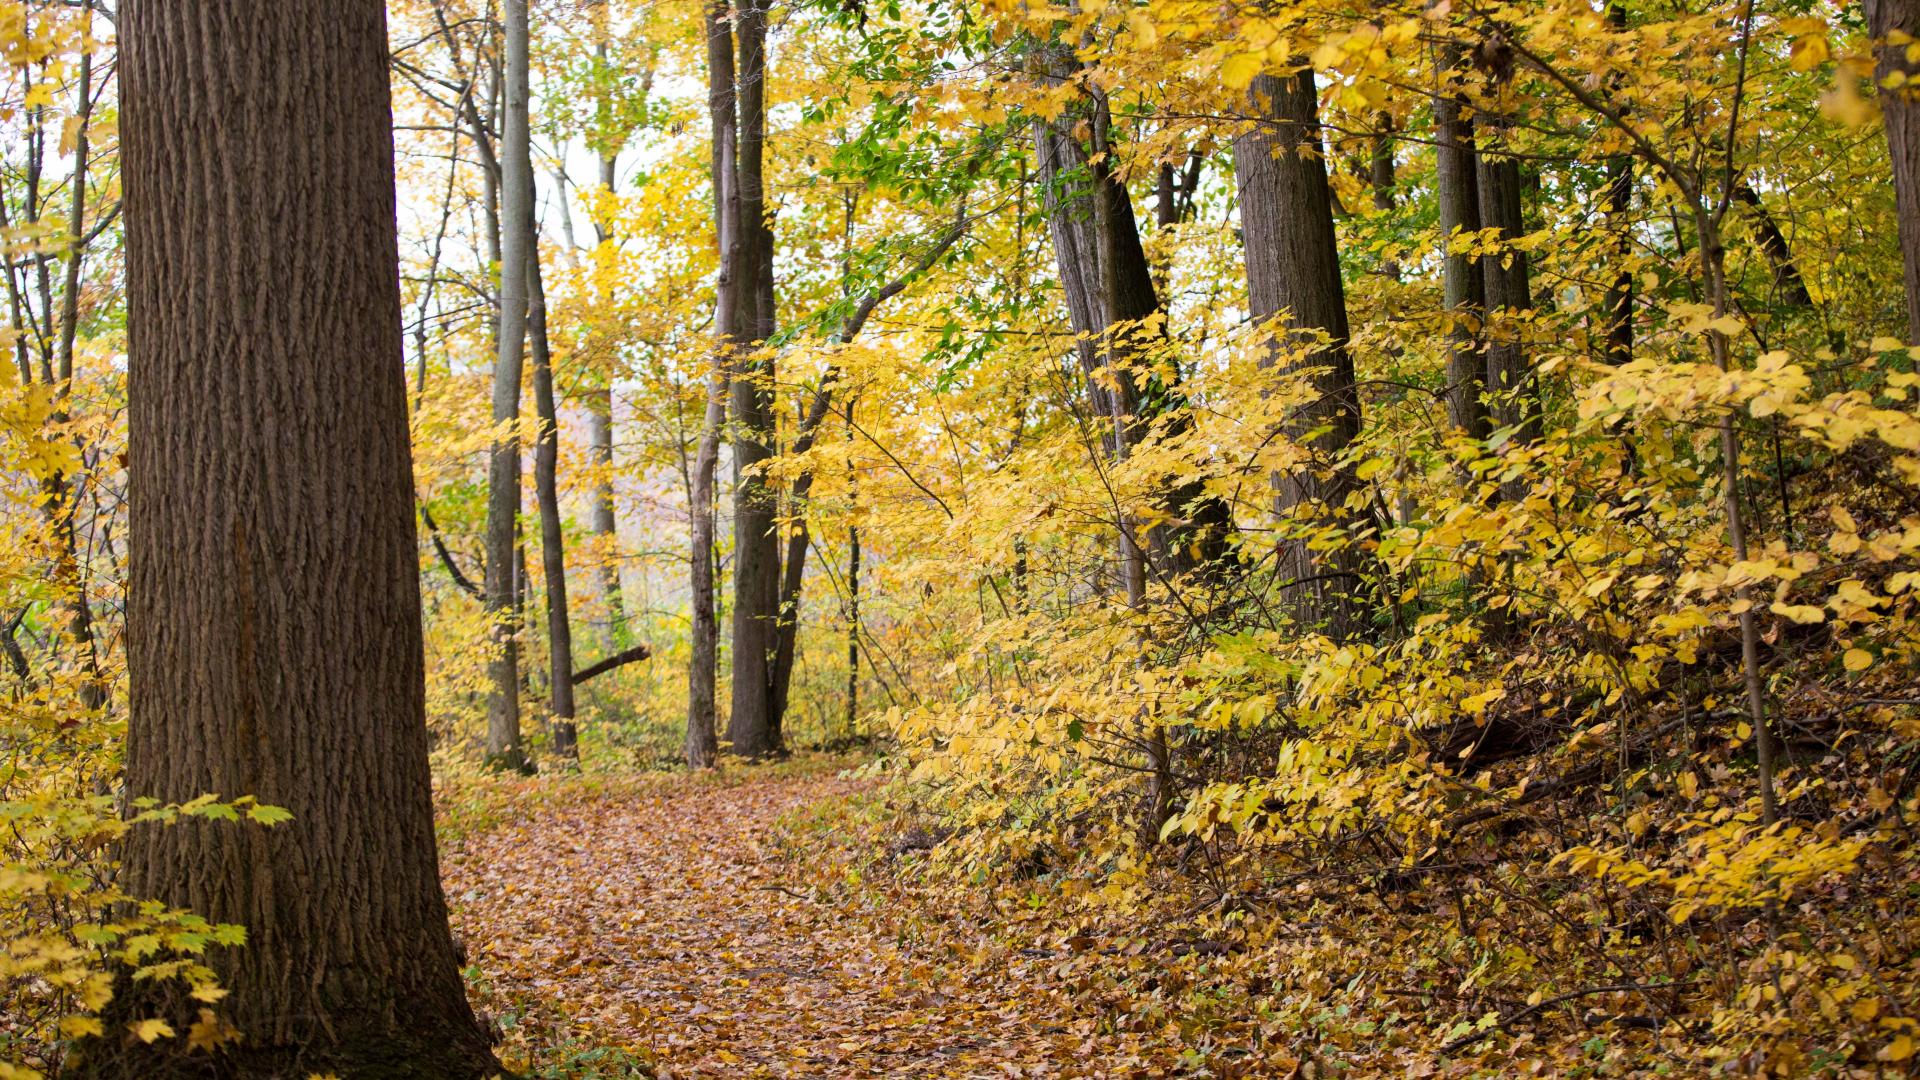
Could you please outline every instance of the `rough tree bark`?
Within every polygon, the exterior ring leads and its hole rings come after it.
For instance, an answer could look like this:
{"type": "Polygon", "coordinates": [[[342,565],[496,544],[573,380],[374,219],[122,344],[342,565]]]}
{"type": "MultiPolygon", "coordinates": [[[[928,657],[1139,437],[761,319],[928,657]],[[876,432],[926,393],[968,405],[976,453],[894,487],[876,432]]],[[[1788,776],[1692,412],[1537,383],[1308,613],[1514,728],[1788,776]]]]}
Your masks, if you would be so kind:
{"type": "MultiPolygon", "coordinates": [[[[773,409],[773,362],[770,357],[738,361],[731,389],[733,424],[735,599],[732,626],[730,740],[732,753],[756,758],[782,750],[780,718],[774,704],[779,598],[781,584],[777,494],[757,467],[772,456],[776,436],[773,409]]],[[[765,344],[774,331],[773,235],[767,217],[763,167],[766,124],[766,10],[763,0],[745,0],[738,17],[738,166],[739,229],[743,246],[741,296],[747,349],[765,344]]]]}
{"type": "Polygon", "coordinates": [[[1920,0],[1865,0],[1866,15],[1877,52],[1876,81],[1881,86],[1880,97],[1897,207],[1897,225],[1904,272],[1906,314],[1909,342],[1920,341],[1920,88],[1920,63],[1909,59],[1910,44],[1889,45],[1887,36],[1898,31],[1910,40],[1920,39],[1920,0]],[[1901,87],[1887,88],[1888,78],[1897,73],[1907,77],[1901,87]]]}
{"type": "Polygon", "coordinates": [[[719,253],[714,322],[716,339],[709,377],[702,430],[692,469],[689,497],[692,612],[687,727],[684,751],[690,768],[712,767],[716,753],[716,692],[718,627],[715,607],[714,562],[715,517],[714,488],[722,427],[725,423],[728,375],[742,320],[739,301],[741,245],[736,177],[737,125],[733,31],[728,0],[714,0],[705,11],[711,140],[711,172],[719,253]]]}
{"type": "MultiPolygon", "coordinates": [[[[496,425],[515,423],[519,420],[521,381],[528,301],[528,274],[533,216],[529,118],[528,0],[505,0],[504,116],[501,143],[499,302],[497,349],[493,371],[492,418],[496,425]]],[[[517,628],[515,527],[520,505],[520,441],[516,432],[497,439],[491,449],[486,526],[485,605],[494,627],[495,650],[489,664],[491,687],[488,712],[487,759],[496,768],[525,771],[529,766],[520,725],[517,628]]]]}
{"type": "MultiPolygon", "coordinates": [[[[1269,360],[1283,376],[1304,371],[1316,397],[1301,406],[1289,426],[1295,435],[1306,439],[1317,460],[1310,468],[1277,478],[1279,508],[1283,513],[1304,505],[1324,520],[1346,517],[1345,501],[1357,484],[1348,465],[1335,460],[1359,433],[1360,415],[1330,192],[1320,135],[1317,96],[1310,68],[1288,76],[1260,75],[1249,88],[1257,124],[1234,141],[1234,159],[1246,258],[1250,314],[1261,323],[1279,319],[1269,360]],[[1301,359],[1289,361],[1286,357],[1308,342],[1317,346],[1301,359]]],[[[1357,572],[1346,549],[1317,553],[1294,540],[1283,546],[1281,574],[1297,583],[1288,589],[1298,617],[1338,635],[1349,633],[1357,622],[1357,572]]]]}
{"type": "Polygon", "coordinates": [[[285,0],[267,17],[240,0],[130,0],[121,17],[129,346],[131,558],[128,607],[131,707],[126,760],[127,795],[179,802],[205,792],[252,795],[293,812],[287,825],[137,828],[124,840],[122,882],[130,892],[248,928],[246,946],[209,956],[231,993],[220,1007],[246,1038],[211,1064],[128,1059],[178,1042],[93,1044],[75,1076],[342,1076],[479,1078],[500,1072],[465,998],[438,873],[430,794],[420,599],[403,365],[385,7],[376,0],[285,0]]]}

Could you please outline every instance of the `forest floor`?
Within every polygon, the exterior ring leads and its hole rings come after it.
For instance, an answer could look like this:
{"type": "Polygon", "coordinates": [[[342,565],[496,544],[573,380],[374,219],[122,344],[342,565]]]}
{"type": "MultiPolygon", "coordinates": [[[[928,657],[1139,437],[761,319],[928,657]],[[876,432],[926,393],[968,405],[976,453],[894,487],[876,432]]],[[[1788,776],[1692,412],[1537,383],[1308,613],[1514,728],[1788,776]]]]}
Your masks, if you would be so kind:
{"type": "Polygon", "coordinates": [[[660,776],[627,780],[541,779],[489,788],[479,809],[458,807],[444,858],[447,890],[480,1005],[504,1031],[503,1061],[530,1076],[557,1077],[871,1077],[1166,1076],[1179,1053],[1152,1032],[1117,1032],[1083,1019],[1057,978],[1051,950],[1027,947],[992,930],[998,920],[970,920],[928,910],[912,886],[867,880],[887,876],[888,838],[853,823],[868,786],[825,761],[733,768],[720,777],[660,776]]]}

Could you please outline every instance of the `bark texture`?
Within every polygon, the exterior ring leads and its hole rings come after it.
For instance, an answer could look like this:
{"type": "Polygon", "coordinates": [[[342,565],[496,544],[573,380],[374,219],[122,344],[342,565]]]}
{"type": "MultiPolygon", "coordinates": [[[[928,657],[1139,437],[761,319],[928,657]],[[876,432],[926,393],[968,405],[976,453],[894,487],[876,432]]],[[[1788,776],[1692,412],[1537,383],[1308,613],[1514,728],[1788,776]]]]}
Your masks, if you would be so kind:
{"type": "MultiPolygon", "coordinates": [[[[465,998],[438,873],[429,789],[421,619],[403,362],[384,6],[376,0],[286,0],[269,17],[239,0],[130,0],[121,20],[129,333],[131,556],[128,610],[131,705],[126,762],[128,796],[179,802],[203,793],[253,794],[294,814],[280,827],[210,824],[133,830],[122,851],[128,891],[247,927],[247,945],[209,957],[232,992],[220,1006],[247,1040],[212,1064],[198,1057],[191,1076],[483,1077],[500,1071],[465,998]]],[[[94,1044],[76,1076],[188,1076],[176,1061],[127,1058],[178,1044],[167,1039],[148,1047],[94,1044]]]]}
{"type": "Polygon", "coordinates": [[[1869,29],[1877,50],[1876,71],[1897,206],[1898,232],[1905,282],[1904,296],[1909,342],[1920,341],[1920,83],[1913,78],[1920,73],[1920,64],[1908,59],[1908,45],[1888,45],[1888,35],[1897,31],[1912,39],[1920,39],[1920,0],[1865,0],[1869,29]],[[1886,88],[1887,78],[1897,72],[1909,77],[1899,88],[1886,88]]]}
{"type": "MultiPolygon", "coordinates": [[[[1276,478],[1280,511],[1303,507],[1323,521],[1346,518],[1345,501],[1356,485],[1349,467],[1337,458],[1359,433],[1360,415],[1330,191],[1320,136],[1316,91],[1310,69],[1288,76],[1259,75],[1250,87],[1257,123],[1234,143],[1235,172],[1244,240],[1250,312],[1256,321],[1274,325],[1272,365],[1283,375],[1304,373],[1314,395],[1290,419],[1289,431],[1313,449],[1315,460],[1310,467],[1276,478]]],[[[1283,542],[1281,574],[1297,583],[1290,591],[1298,616],[1342,634],[1354,625],[1358,578],[1352,565],[1337,552],[1315,553],[1299,540],[1283,542]]]]}

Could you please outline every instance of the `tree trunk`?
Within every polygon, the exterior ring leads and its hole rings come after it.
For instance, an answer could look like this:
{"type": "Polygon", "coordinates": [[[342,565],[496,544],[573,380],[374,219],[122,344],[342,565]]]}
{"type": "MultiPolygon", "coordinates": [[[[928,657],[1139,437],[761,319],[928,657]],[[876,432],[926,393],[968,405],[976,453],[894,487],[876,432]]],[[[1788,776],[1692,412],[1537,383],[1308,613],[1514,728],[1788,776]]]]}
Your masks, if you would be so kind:
{"type": "Polygon", "coordinates": [[[741,323],[739,299],[739,266],[742,252],[736,182],[737,122],[733,33],[728,0],[713,0],[705,12],[711,131],[711,172],[719,253],[714,322],[716,340],[709,378],[702,431],[694,462],[689,493],[692,627],[690,646],[688,712],[685,751],[690,769],[712,767],[716,753],[716,697],[718,618],[715,604],[714,561],[715,520],[714,487],[722,426],[725,422],[728,374],[741,323]]]}
{"type": "Polygon", "coordinates": [[[1865,0],[1866,14],[1877,52],[1876,82],[1881,86],[1880,97],[1897,206],[1897,226],[1904,273],[1908,341],[1920,343],[1920,90],[1920,63],[1908,60],[1908,44],[1887,44],[1888,35],[1898,31],[1910,40],[1920,39],[1920,0],[1865,0]],[[1888,89],[1887,82],[1896,72],[1907,77],[1901,86],[1888,89]]]}
{"type": "MultiPolygon", "coordinates": [[[[1605,164],[1607,179],[1605,208],[1608,227],[1614,237],[1614,253],[1623,263],[1609,284],[1602,303],[1602,313],[1606,321],[1604,358],[1607,363],[1619,365],[1632,361],[1634,337],[1633,316],[1635,275],[1625,265],[1632,253],[1632,197],[1635,182],[1633,160],[1629,153],[1610,155],[1605,164]]],[[[1609,5],[1609,24],[1616,31],[1624,31],[1628,25],[1625,3],[1616,2],[1609,5]]]]}
{"type": "MultiPolygon", "coordinates": [[[[784,718],[789,698],[791,677],[797,653],[798,623],[806,557],[810,539],[805,509],[815,474],[810,470],[795,478],[788,497],[794,521],[788,536],[779,585],[770,707],[776,722],[784,718]]],[[[853,341],[878,305],[905,290],[912,278],[930,269],[965,232],[968,224],[963,211],[954,225],[927,250],[912,268],[866,296],[843,322],[832,341],[840,345],[853,341]]],[[[811,449],[832,402],[839,371],[830,366],[790,449],[794,455],[803,455],[811,449]]],[[[851,424],[852,402],[847,402],[846,414],[851,424]]]]}
{"type": "MultiPolygon", "coordinates": [[[[1763,826],[1770,827],[1778,820],[1779,809],[1775,783],[1775,747],[1768,716],[1760,656],[1761,638],[1756,611],[1746,584],[1734,588],[1735,600],[1742,606],[1737,620],[1741,630],[1743,687],[1755,744],[1763,826]]],[[[1741,491],[1740,440],[1733,408],[1723,408],[1718,426],[1720,446],[1723,458],[1722,509],[1732,555],[1736,561],[1745,561],[1750,554],[1741,491]]],[[[1701,246],[1702,263],[1715,322],[1728,316],[1734,308],[1725,268],[1725,252],[1718,215],[1707,211],[1703,203],[1695,197],[1694,215],[1701,246]]],[[[1725,332],[1710,328],[1707,337],[1713,361],[1722,373],[1733,371],[1731,340],[1725,332]]]]}
{"type": "MultiPolygon", "coordinates": [[[[528,301],[528,274],[533,216],[529,120],[528,0],[505,0],[504,120],[501,144],[499,303],[497,346],[493,375],[492,418],[495,424],[518,423],[528,301]]],[[[486,528],[486,607],[494,627],[495,649],[489,668],[491,687],[488,712],[487,759],[496,768],[525,771],[530,762],[523,746],[519,710],[515,528],[520,505],[520,441],[516,432],[496,441],[491,449],[486,528]]]]}
{"type": "MultiPolygon", "coordinates": [[[[770,358],[738,362],[732,386],[734,494],[735,600],[732,628],[730,741],[733,754],[757,758],[781,750],[780,720],[774,701],[781,577],[776,492],[757,467],[772,456],[775,437],[772,402],[773,366],[770,358]]],[[[772,233],[765,216],[763,157],[765,136],[766,12],[761,0],[747,0],[738,20],[739,191],[740,231],[743,247],[741,300],[748,348],[761,346],[773,333],[772,233]]]]}
{"type": "MultiPolygon", "coordinates": [[[[1478,349],[1486,302],[1485,285],[1478,258],[1460,250],[1459,236],[1478,232],[1481,226],[1473,123],[1455,86],[1442,85],[1433,101],[1436,132],[1436,189],[1440,230],[1446,246],[1443,273],[1444,303],[1448,313],[1447,409],[1451,425],[1474,439],[1483,439],[1489,434],[1484,360],[1478,349]]],[[[1440,68],[1444,78],[1458,74],[1462,66],[1461,48],[1456,44],[1442,46],[1440,68]]]]}
{"type": "Polygon", "coordinates": [[[543,277],[535,244],[529,252],[529,331],[533,364],[533,387],[539,428],[535,456],[535,483],[541,530],[541,544],[550,665],[550,724],[554,752],[565,760],[578,761],[573,674],[573,654],[563,529],[557,486],[559,431],[547,328],[543,277]]]}
{"type": "MultiPolygon", "coordinates": [[[[847,675],[844,718],[847,738],[852,739],[857,731],[860,643],[859,587],[861,571],[861,551],[859,531],[857,525],[850,525],[848,530],[849,542],[849,559],[847,583],[847,637],[846,641],[847,675]]],[[[850,479],[850,486],[856,481],[850,479]]]]}
{"type": "MultiPolygon", "coordinates": [[[[50,531],[54,582],[66,613],[65,636],[76,652],[81,678],[79,689],[80,705],[89,710],[97,710],[107,701],[107,687],[101,677],[85,568],[80,560],[77,515],[84,479],[56,470],[42,480],[42,511],[50,531]]],[[[44,373],[51,376],[55,405],[48,422],[57,427],[70,420],[65,407],[71,391],[78,324],[82,266],[87,248],[86,226],[89,141],[88,126],[92,110],[92,53],[82,52],[79,63],[73,172],[69,180],[71,199],[61,301],[54,332],[57,354],[54,367],[44,373]]],[[[23,383],[32,381],[30,367],[22,363],[23,383]]],[[[50,323],[56,316],[50,308],[43,314],[50,323]]],[[[84,443],[76,436],[75,449],[84,451],[84,443]]]]}
{"type": "Polygon", "coordinates": [[[126,1058],[179,1044],[102,1040],[74,1074],[104,1077],[347,1075],[476,1078],[500,1072],[466,1000],[438,874],[430,795],[420,598],[403,364],[385,6],[375,0],[286,0],[267,18],[250,2],[133,0],[122,9],[123,135],[126,186],[132,560],[128,602],[131,708],[125,767],[128,797],[180,802],[205,792],[252,795],[293,812],[288,824],[136,827],[121,852],[128,892],[247,927],[246,946],[208,955],[231,994],[219,1007],[246,1037],[214,1066],[126,1058]]]}
{"type": "MultiPolygon", "coordinates": [[[[587,391],[586,398],[589,422],[589,458],[594,478],[589,527],[598,544],[598,584],[604,613],[600,631],[602,651],[612,653],[621,643],[625,624],[621,588],[621,568],[614,486],[614,434],[613,375],[610,362],[603,382],[587,391]]],[[[606,198],[615,193],[617,152],[607,130],[610,107],[602,94],[600,138],[603,142],[599,164],[599,184],[606,198]]],[[[595,4],[596,53],[605,79],[609,71],[608,14],[605,0],[595,4]]],[[[604,214],[595,214],[594,225],[597,243],[604,244],[615,238],[604,214]]],[[[609,306],[613,299],[610,293],[601,298],[609,306]]]]}
{"type": "MultiPolygon", "coordinates": [[[[1133,358],[1166,332],[1164,326],[1143,333],[1135,324],[1162,313],[1151,265],[1146,258],[1127,187],[1068,132],[1071,123],[1035,121],[1035,156],[1056,262],[1087,387],[1090,411],[1099,420],[1107,455],[1118,456],[1117,434],[1103,422],[1121,411],[1131,417],[1130,430],[1139,430],[1160,417],[1166,437],[1178,437],[1190,429],[1192,420],[1177,370],[1152,375],[1136,387],[1133,358]],[[1119,352],[1110,387],[1101,371],[1119,352]]],[[[1205,493],[1203,482],[1197,479],[1163,492],[1160,505],[1179,524],[1152,529],[1151,544],[1159,566],[1167,573],[1218,572],[1228,560],[1233,523],[1229,505],[1205,493]]],[[[1032,61],[1043,77],[1063,81],[1071,72],[1073,62],[1056,47],[1037,50],[1032,61]]],[[[1096,140],[1104,141],[1110,120],[1104,100],[1086,103],[1096,140]]],[[[1187,184],[1198,185],[1197,168],[1190,160],[1187,184]]]]}
{"type": "Polygon", "coordinates": [[[1776,301],[1789,307],[1809,308],[1813,302],[1804,278],[1795,261],[1785,234],[1757,191],[1749,184],[1742,182],[1733,187],[1733,199],[1744,206],[1756,234],[1756,240],[1772,272],[1776,301]]]}
{"type": "MultiPolygon", "coordinates": [[[[1393,122],[1391,114],[1382,111],[1376,114],[1377,131],[1371,141],[1369,164],[1369,178],[1373,208],[1380,214],[1391,214],[1396,208],[1396,168],[1394,155],[1393,122]]],[[[1402,268],[1397,260],[1388,259],[1382,263],[1381,274],[1397,283],[1402,277],[1402,268]]]]}
{"type": "MultiPolygon", "coordinates": [[[[1518,427],[1521,440],[1534,441],[1539,435],[1538,395],[1523,340],[1524,324],[1532,305],[1526,252],[1506,246],[1499,253],[1481,259],[1486,299],[1486,384],[1490,388],[1494,420],[1502,427],[1518,427]]],[[[1500,244],[1509,245],[1524,235],[1522,177],[1518,159],[1482,148],[1478,158],[1478,184],[1482,227],[1495,230],[1500,244]]],[[[1485,127],[1497,151],[1505,145],[1505,127],[1497,121],[1485,127]]]]}
{"type": "MultiPolygon", "coordinates": [[[[1286,77],[1259,75],[1250,88],[1258,125],[1234,141],[1234,161],[1244,240],[1250,313],[1257,322],[1277,322],[1270,364],[1278,364],[1281,376],[1304,371],[1316,397],[1299,409],[1289,428],[1313,450],[1316,460],[1310,469],[1276,479],[1280,512],[1306,505],[1323,520],[1343,520],[1349,515],[1344,503],[1357,484],[1348,465],[1337,460],[1359,432],[1360,416],[1330,190],[1320,138],[1316,90],[1310,68],[1286,77]],[[1284,358],[1307,342],[1324,342],[1302,360],[1289,362],[1284,358]]],[[[1357,579],[1351,555],[1344,548],[1316,554],[1301,541],[1289,541],[1282,550],[1282,575],[1297,583],[1289,589],[1300,620],[1341,636],[1357,623],[1357,579]]]]}

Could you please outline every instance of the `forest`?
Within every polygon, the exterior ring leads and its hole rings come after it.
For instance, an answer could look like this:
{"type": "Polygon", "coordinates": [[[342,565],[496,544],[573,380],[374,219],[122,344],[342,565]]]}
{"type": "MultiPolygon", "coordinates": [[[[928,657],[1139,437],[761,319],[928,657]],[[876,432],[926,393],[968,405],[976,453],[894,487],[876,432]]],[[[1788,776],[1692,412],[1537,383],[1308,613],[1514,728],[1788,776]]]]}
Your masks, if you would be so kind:
{"type": "Polygon", "coordinates": [[[581,1080],[689,1077],[1906,1077],[1920,1065],[1920,0],[52,0],[0,0],[0,1080],[581,1080]]]}

